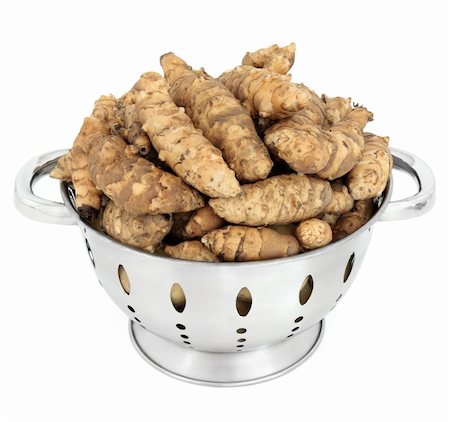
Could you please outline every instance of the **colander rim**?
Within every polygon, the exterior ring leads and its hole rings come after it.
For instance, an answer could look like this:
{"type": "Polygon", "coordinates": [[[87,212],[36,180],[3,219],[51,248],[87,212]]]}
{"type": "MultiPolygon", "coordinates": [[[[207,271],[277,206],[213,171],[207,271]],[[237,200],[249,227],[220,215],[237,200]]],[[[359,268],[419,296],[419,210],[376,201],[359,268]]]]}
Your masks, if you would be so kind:
{"type": "Polygon", "coordinates": [[[77,212],[69,195],[69,185],[65,182],[60,182],[60,186],[61,194],[64,204],[76,221],[79,226],[93,231],[104,240],[113,244],[135,252],[148,259],[163,263],[181,265],[188,267],[202,267],[211,269],[212,267],[229,268],[256,268],[281,264],[289,264],[302,261],[314,256],[325,254],[337,246],[341,246],[351,241],[370,228],[373,224],[377,222],[388,206],[392,194],[393,184],[391,172],[387,185],[381,196],[382,200],[376,211],[369,221],[353,233],[338,241],[329,244],[323,247],[292,256],[258,261],[234,262],[208,262],[184,260],[170,257],[159,256],[132,246],[123,243],[113,238],[82,220],[77,212]]]}

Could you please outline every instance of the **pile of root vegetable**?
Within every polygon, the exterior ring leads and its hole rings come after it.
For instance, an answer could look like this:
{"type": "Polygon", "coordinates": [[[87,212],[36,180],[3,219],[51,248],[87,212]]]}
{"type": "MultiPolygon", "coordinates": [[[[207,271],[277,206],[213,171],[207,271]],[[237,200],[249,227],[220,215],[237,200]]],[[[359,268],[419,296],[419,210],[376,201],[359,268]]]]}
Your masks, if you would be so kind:
{"type": "Polygon", "coordinates": [[[292,82],[288,72],[294,62],[295,44],[281,48],[275,45],[245,55],[241,65],[214,79],[204,69],[194,70],[173,53],[163,55],[160,61],[165,76],[152,72],[145,73],[123,97],[103,96],[96,101],[92,115],[86,118],[70,152],[59,160],[51,175],[73,185],[77,210],[80,216],[119,241],[150,252],[181,259],[204,261],[253,261],[290,256],[323,246],[347,236],[367,222],[374,212],[374,201],[385,189],[392,167],[392,158],[388,148],[388,138],[362,132],[373,116],[366,108],[351,103],[351,98],[320,96],[304,85],[292,82]]]}

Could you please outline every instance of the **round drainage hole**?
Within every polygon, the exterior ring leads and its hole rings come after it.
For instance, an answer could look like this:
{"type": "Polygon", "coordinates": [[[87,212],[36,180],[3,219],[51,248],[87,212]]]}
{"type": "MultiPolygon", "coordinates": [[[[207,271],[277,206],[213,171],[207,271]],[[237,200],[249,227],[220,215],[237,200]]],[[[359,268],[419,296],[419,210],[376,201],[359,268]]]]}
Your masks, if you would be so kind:
{"type": "Polygon", "coordinates": [[[181,330],[185,330],[187,328],[182,324],[176,324],[176,327],[181,330]]]}
{"type": "Polygon", "coordinates": [[[294,322],[297,323],[303,320],[303,316],[298,316],[300,317],[296,318],[294,322]]]}
{"type": "Polygon", "coordinates": [[[247,330],[244,328],[240,328],[235,331],[240,334],[246,333],[247,330]]]}
{"type": "Polygon", "coordinates": [[[128,308],[131,312],[135,313],[135,312],[134,308],[129,305],[128,304],[128,308]]]}

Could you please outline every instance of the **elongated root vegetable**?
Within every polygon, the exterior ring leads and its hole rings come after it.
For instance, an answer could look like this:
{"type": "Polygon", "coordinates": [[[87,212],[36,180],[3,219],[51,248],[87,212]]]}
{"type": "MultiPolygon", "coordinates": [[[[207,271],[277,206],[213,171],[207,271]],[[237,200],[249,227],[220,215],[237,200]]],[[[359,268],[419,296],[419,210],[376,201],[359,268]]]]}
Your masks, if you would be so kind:
{"type": "Polygon", "coordinates": [[[70,151],[59,158],[56,165],[50,174],[50,177],[61,180],[65,182],[70,182],[72,179],[72,162],[71,151],[70,151]]]}
{"type": "Polygon", "coordinates": [[[94,146],[89,156],[89,172],[96,185],[119,207],[132,215],[153,214],[160,214],[189,211],[202,207],[204,203],[200,194],[188,186],[178,177],[159,169],[152,163],[134,154],[130,153],[125,142],[119,136],[105,136],[94,146]]]}
{"type": "Polygon", "coordinates": [[[147,155],[151,147],[150,140],[144,131],[138,117],[135,104],[135,94],[134,90],[130,90],[120,98],[117,102],[116,108],[115,121],[111,128],[112,132],[128,140],[130,144],[135,146],[141,156],[147,155]]]}
{"type": "Polygon", "coordinates": [[[362,107],[358,107],[346,114],[342,121],[338,122],[327,132],[316,125],[310,117],[305,116],[300,113],[279,122],[267,129],[264,141],[268,147],[288,164],[295,171],[305,174],[317,174],[323,178],[331,180],[341,177],[353,167],[361,156],[361,152],[364,141],[362,131],[368,120],[372,118],[372,114],[362,107]]]}
{"type": "Polygon", "coordinates": [[[372,199],[367,199],[365,200],[356,200],[353,209],[345,214],[341,215],[333,227],[333,241],[339,240],[354,232],[368,222],[374,212],[374,204],[372,199]]]}
{"type": "Polygon", "coordinates": [[[150,72],[142,75],[135,86],[136,92],[136,105],[139,118],[153,145],[158,152],[160,159],[168,164],[170,168],[188,184],[211,197],[232,197],[240,193],[240,187],[234,173],[223,160],[221,152],[210,143],[194,125],[182,108],[178,108],[171,98],[168,91],[169,87],[166,81],[157,73],[150,72]]]}
{"type": "Polygon", "coordinates": [[[354,202],[353,198],[349,193],[347,187],[342,183],[338,181],[331,182],[332,194],[332,200],[324,210],[324,213],[337,214],[341,214],[345,213],[349,211],[353,208],[354,202]]]}
{"type": "Polygon", "coordinates": [[[220,228],[226,224],[225,220],[215,214],[214,210],[209,206],[205,206],[193,212],[190,218],[184,228],[185,232],[189,238],[197,237],[201,237],[205,234],[213,230],[220,228]]]}
{"type": "Polygon", "coordinates": [[[225,261],[248,261],[269,259],[283,257],[297,254],[300,250],[299,244],[295,237],[279,233],[274,230],[264,227],[229,226],[212,231],[202,237],[201,241],[215,254],[225,261]]]}
{"type": "Polygon", "coordinates": [[[164,248],[164,252],[169,256],[174,258],[188,260],[210,262],[218,262],[219,260],[217,256],[213,253],[198,240],[193,240],[191,241],[186,241],[173,246],[168,245],[164,248]]]}
{"type": "Polygon", "coordinates": [[[114,115],[114,110],[116,99],[112,96],[101,96],[95,103],[94,109],[91,116],[85,119],[79,133],[74,142],[71,150],[72,168],[72,180],[76,193],[76,204],[77,210],[81,217],[89,221],[94,220],[97,216],[100,209],[102,192],[98,190],[90,178],[88,170],[88,158],[90,150],[101,137],[109,134],[109,125],[114,115]]]}
{"type": "Polygon", "coordinates": [[[109,201],[106,206],[103,212],[101,222],[103,228],[108,235],[124,243],[150,252],[154,252],[155,247],[159,245],[163,239],[169,232],[172,226],[172,219],[170,214],[134,216],[126,212],[115,205],[113,201],[109,201]]]}
{"type": "Polygon", "coordinates": [[[185,107],[186,112],[194,123],[213,144],[222,151],[224,159],[235,173],[237,178],[242,181],[254,181],[266,178],[272,167],[272,162],[266,147],[257,134],[252,120],[249,114],[239,102],[223,84],[205,74],[201,75],[195,72],[181,59],[172,53],[161,56],[161,64],[166,78],[171,86],[170,93],[177,106],[185,107]]]}
{"type": "Polygon", "coordinates": [[[251,53],[248,51],[242,60],[242,65],[247,65],[259,68],[264,68],[275,73],[283,74],[287,74],[294,62],[296,47],[295,43],[291,43],[285,47],[280,47],[276,44],[263,48],[251,53]]]}
{"type": "Polygon", "coordinates": [[[302,109],[311,100],[310,90],[303,85],[290,82],[290,77],[283,75],[276,74],[265,69],[259,69],[252,66],[239,66],[232,70],[224,73],[219,77],[219,81],[225,85],[249,112],[253,116],[259,116],[264,118],[279,119],[287,117],[302,109]]]}
{"type": "Polygon", "coordinates": [[[324,246],[328,244],[332,241],[332,230],[329,224],[323,220],[316,218],[312,218],[300,222],[296,229],[295,234],[299,242],[302,247],[309,250],[318,248],[324,246]]]}
{"type": "Polygon", "coordinates": [[[303,175],[291,174],[271,177],[265,180],[242,186],[242,194],[237,197],[226,199],[218,198],[209,200],[209,204],[216,214],[231,223],[255,226],[275,224],[286,224],[313,217],[321,213],[330,202],[332,197],[332,192],[329,182],[303,175]]]}
{"type": "Polygon", "coordinates": [[[378,197],[384,191],[392,169],[393,161],[390,153],[388,147],[389,138],[377,136],[370,133],[364,133],[365,142],[364,147],[360,161],[352,168],[348,175],[348,184],[350,192],[353,198],[359,200],[378,197]]]}

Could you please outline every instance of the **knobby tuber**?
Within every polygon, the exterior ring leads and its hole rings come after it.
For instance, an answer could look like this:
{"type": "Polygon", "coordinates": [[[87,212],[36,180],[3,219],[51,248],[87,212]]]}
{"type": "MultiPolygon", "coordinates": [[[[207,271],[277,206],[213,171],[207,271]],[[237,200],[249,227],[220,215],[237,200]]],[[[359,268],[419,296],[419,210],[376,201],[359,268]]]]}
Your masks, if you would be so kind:
{"type": "Polygon", "coordinates": [[[201,130],[195,128],[192,122],[183,109],[176,106],[169,94],[169,87],[165,79],[155,72],[150,72],[142,75],[134,87],[136,91],[136,105],[139,118],[144,130],[149,136],[153,145],[158,152],[159,158],[187,183],[210,197],[234,197],[240,192],[240,187],[234,173],[225,162],[219,149],[213,146],[202,134],[201,130]]]}
{"type": "Polygon", "coordinates": [[[201,75],[195,72],[181,59],[172,53],[167,53],[161,57],[161,64],[165,75],[170,85],[170,94],[177,106],[183,107],[196,127],[201,129],[206,138],[214,145],[222,151],[224,159],[234,172],[239,180],[249,182],[266,178],[273,166],[266,147],[257,134],[252,120],[249,114],[239,102],[223,84],[205,74],[201,75]]]}
{"type": "Polygon", "coordinates": [[[172,246],[168,245],[164,248],[164,252],[170,257],[179,259],[196,261],[213,262],[218,262],[219,258],[198,240],[193,240],[189,241],[185,241],[176,245],[172,246]]]}
{"type": "Polygon", "coordinates": [[[263,68],[276,73],[283,74],[287,74],[294,62],[296,47],[295,43],[291,43],[285,47],[280,47],[276,44],[258,50],[254,52],[247,52],[242,61],[242,65],[247,65],[259,68],[263,68]]]}
{"type": "Polygon", "coordinates": [[[292,83],[289,76],[277,74],[265,69],[261,69],[250,66],[239,66],[234,69],[221,75],[219,79],[233,94],[249,112],[253,116],[259,116],[264,118],[279,119],[287,117],[295,113],[304,107],[311,100],[310,90],[301,84],[292,83]]]}
{"type": "Polygon", "coordinates": [[[364,200],[356,200],[353,209],[350,211],[341,215],[333,227],[333,241],[339,240],[354,232],[367,223],[372,216],[374,212],[375,207],[372,199],[368,199],[364,200]]]}
{"type": "Polygon", "coordinates": [[[217,256],[225,261],[248,261],[278,258],[298,254],[300,250],[299,244],[295,237],[288,235],[279,233],[266,227],[230,226],[212,231],[202,237],[201,241],[217,256]]]}
{"type": "Polygon", "coordinates": [[[170,214],[150,215],[135,216],[128,213],[115,205],[113,201],[109,201],[103,211],[101,220],[101,224],[106,233],[115,239],[131,246],[139,248],[150,252],[154,252],[155,247],[159,245],[163,239],[169,232],[172,226],[172,219],[170,214]]]}
{"type": "Polygon", "coordinates": [[[50,174],[50,177],[66,182],[72,182],[72,162],[71,151],[70,151],[59,158],[56,165],[50,174]]]}
{"type": "Polygon", "coordinates": [[[318,248],[324,246],[328,244],[332,241],[332,230],[329,224],[325,221],[321,219],[316,218],[312,218],[300,222],[296,229],[295,234],[299,242],[302,247],[309,250],[318,248]]]}
{"type": "Polygon", "coordinates": [[[205,234],[211,231],[219,228],[225,225],[226,221],[217,215],[215,213],[213,209],[209,206],[205,206],[193,212],[186,224],[184,228],[184,231],[188,237],[192,238],[197,237],[201,237],[205,234]]]}
{"type": "Polygon", "coordinates": [[[275,224],[286,224],[313,217],[321,213],[330,202],[332,198],[332,191],[329,182],[313,177],[296,174],[290,174],[271,177],[265,180],[242,186],[242,194],[237,197],[226,199],[222,198],[210,199],[209,204],[216,214],[231,223],[255,226],[275,224]]]}
{"type": "Polygon", "coordinates": [[[365,143],[361,158],[357,164],[352,168],[348,175],[348,185],[350,193],[354,199],[359,200],[378,197],[384,191],[391,171],[393,163],[392,156],[389,151],[388,146],[389,138],[377,136],[370,133],[365,133],[364,136],[365,143]]]}
{"type": "Polygon", "coordinates": [[[178,177],[159,169],[152,163],[136,155],[128,150],[126,144],[119,136],[104,136],[93,148],[89,156],[89,171],[93,181],[118,207],[133,215],[153,214],[160,214],[189,211],[200,208],[204,205],[203,198],[199,193],[188,186],[178,177]]]}

